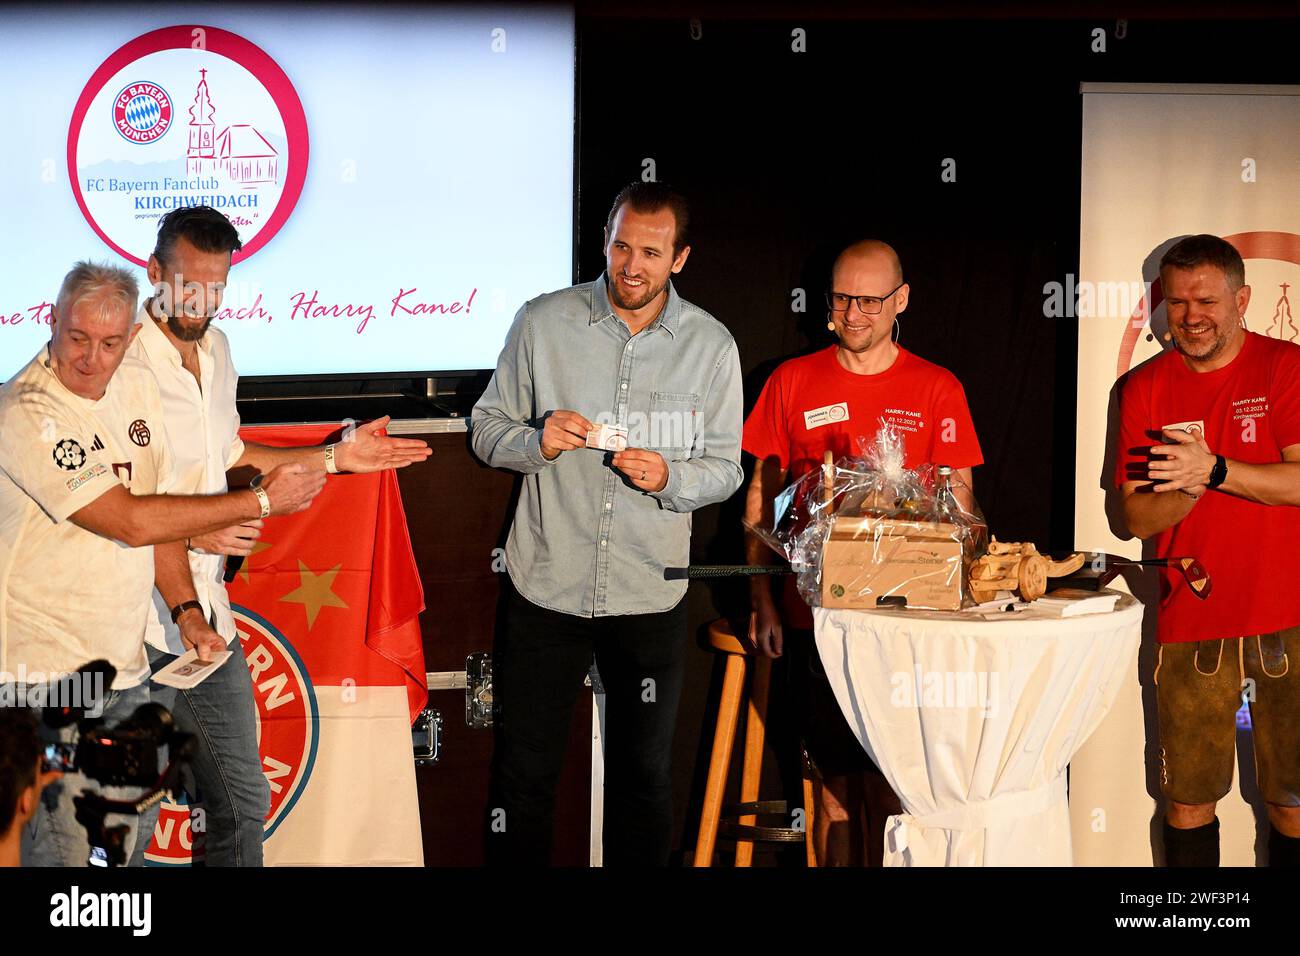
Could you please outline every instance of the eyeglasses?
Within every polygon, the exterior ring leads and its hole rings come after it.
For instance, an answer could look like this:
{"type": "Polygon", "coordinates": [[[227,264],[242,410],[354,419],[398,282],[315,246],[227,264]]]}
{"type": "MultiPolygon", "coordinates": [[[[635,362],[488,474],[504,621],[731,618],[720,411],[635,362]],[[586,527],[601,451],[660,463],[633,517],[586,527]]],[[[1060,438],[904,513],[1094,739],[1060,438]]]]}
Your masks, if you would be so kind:
{"type": "Polygon", "coordinates": [[[894,289],[882,296],[869,296],[865,295],[855,296],[833,291],[826,291],[825,296],[828,307],[833,311],[839,312],[846,311],[849,307],[850,302],[856,303],[858,310],[864,314],[871,315],[881,313],[884,301],[898,291],[905,283],[901,282],[894,289]]]}

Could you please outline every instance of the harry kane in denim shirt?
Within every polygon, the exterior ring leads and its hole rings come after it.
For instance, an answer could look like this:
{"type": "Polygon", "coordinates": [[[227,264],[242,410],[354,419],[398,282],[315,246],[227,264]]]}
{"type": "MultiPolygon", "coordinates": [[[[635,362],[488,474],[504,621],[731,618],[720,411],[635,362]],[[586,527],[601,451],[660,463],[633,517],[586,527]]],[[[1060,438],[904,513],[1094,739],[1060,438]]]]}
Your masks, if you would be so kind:
{"type": "Polygon", "coordinates": [[[657,183],[635,183],[619,193],[606,225],[606,272],[598,280],[538,297],[523,305],[513,322],[491,383],[472,412],[472,449],[487,464],[523,473],[524,479],[506,550],[507,571],[493,657],[494,696],[500,707],[488,821],[489,861],[544,864],[549,858],[554,796],[574,703],[594,655],[607,694],[605,863],[666,863],[672,826],[669,763],[686,641],[685,582],[664,580],[664,568],[689,564],[691,511],[728,498],[741,484],[742,381],[735,342],[724,325],[678,296],[669,279],[686,261],[687,206],[678,194],[657,183]],[[606,440],[605,449],[588,447],[588,433],[606,440]]]}

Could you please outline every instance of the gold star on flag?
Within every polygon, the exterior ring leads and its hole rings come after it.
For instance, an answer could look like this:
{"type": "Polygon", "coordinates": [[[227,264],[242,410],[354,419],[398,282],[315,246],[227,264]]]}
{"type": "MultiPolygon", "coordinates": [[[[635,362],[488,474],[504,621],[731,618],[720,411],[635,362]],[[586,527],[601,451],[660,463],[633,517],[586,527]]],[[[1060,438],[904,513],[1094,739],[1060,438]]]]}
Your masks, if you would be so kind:
{"type": "Polygon", "coordinates": [[[273,547],[269,542],[258,541],[253,544],[251,552],[245,559],[237,575],[242,578],[245,584],[250,584],[250,579],[251,561],[252,557],[262,551],[273,547]]]}
{"type": "Polygon", "coordinates": [[[326,606],[346,609],[348,605],[336,594],[332,591],[332,585],[342,564],[320,574],[313,573],[303,561],[299,558],[300,586],[278,600],[285,602],[304,604],[306,612],[309,631],[313,627],[320,610],[326,606]]]}

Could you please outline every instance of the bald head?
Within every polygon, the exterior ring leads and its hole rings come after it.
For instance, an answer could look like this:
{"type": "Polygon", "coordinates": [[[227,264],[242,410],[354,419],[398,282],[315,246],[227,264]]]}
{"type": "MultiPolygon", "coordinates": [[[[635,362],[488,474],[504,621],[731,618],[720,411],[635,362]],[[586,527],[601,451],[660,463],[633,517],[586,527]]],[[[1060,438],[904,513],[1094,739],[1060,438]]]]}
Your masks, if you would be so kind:
{"type": "MultiPolygon", "coordinates": [[[[836,259],[832,273],[833,279],[852,273],[878,276],[886,282],[879,290],[869,293],[862,291],[857,294],[882,294],[902,283],[903,277],[901,262],[895,250],[880,240],[868,239],[854,243],[843,250],[836,259]]],[[[836,283],[835,288],[841,287],[836,283]]]]}
{"type": "Polygon", "coordinates": [[[904,283],[899,257],[890,246],[877,240],[864,240],[847,247],[836,259],[827,296],[829,324],[839,339],[841,351],[859,355],[874,354],[883,363],[893,355],[892,333],[896,316],[907,308],[909,289],[904,283]]]}

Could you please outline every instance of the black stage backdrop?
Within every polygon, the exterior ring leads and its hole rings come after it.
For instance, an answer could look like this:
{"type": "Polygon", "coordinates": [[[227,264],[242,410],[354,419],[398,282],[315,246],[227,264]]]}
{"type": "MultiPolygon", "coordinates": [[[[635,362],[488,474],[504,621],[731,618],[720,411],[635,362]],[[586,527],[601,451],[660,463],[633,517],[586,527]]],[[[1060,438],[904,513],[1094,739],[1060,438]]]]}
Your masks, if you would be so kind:
{"type": "MultiPolygon", "coordinates": [[[[692,255],[676,287],[727,325],[738,343],[749,404],[780,360],[830,344],[821,297],[835,252],[850,241],[870,236],[890,242],[901,255],[912,298],[900,321],[903,346],[953,371],[965,387],[986,460],[975,472],[975,491],[995,535],[1058,551],[1092,543],[1073,540],[1077,321],[1043,316],[1044,286],[1078,271],[1082,82],[1299,83],[1300,20],[1263,18],[1260,4],[1235,4],[1231,19],[1169,19],[1147,2],[1090,17],[1067,4],[1060,19],[1000,19],[958,4],[782,5],[578,3],[577,274],[585,282],[603,269],[602,230],[612,197],[627,182],[649,175],[679,187],[693,203],[692,255]],[[806,311],[792,310],[800,289],[806,311]],[[956,181],[943,181],[946,160],[956,181]]],[[[690,654],[676,747],[677,847],[685,862],[693,849],[721,674],[709,652],[690,654]]],[[[366,398],[375,382],[291,383],[293,393],[321,395],[310,403],[240,401],[246,422],[430,415],[419,399],[366,398]]],[[[741,494],[695,514],[693,552],[695,561],[739,562],[743,556],[741,494]]],[[[693,628],[748,612],[745,585],[693,583],[689,596],[693,628]]],[[[776,754],[790,754],[780,663],[774,670],[770,731],[776,754]]],[[[486,380],[464,380],[440,400],[466,414],[486,380]]],[[[279,393],[286,385],[245,382],[240,399],[279,393]]],[[[443,624],[426,619],[426,648],[444,642],[443,624]]],[[[798,800],[797,767],[781,767],[790,796],[798,800]]],[[[1169,151],[1199,148],[1197,142],[1168,142],[1169,151]]],[[[1013,11],[1037,16],[1031,4],[1014,4],[1013,11]]],[[[463,558],[474,567],[487,559],[474,553],[463,558]]]]}
{"type": "MultiPolygon", "coordinates": [[[[900,320],[902,345],[954,372],[965,388],[986,461],[975,472],[975,492],[1000,539],[1033,541],[1043,550],[1073,548],[1077,321],[1044,317],[1044,286],[1078,270],[1082,81],[1296,83],[1296,21],[1057,20],[1045,21],[912,19],[888,21],[774,14],[759,21],[687,13],[649,20],[617,16],[579,16],[579,273],[585,282],[603,269],[602,229],[613,194],[653,163],[653,177],[676,185],[692,201],[692,256],[676,282],[679,292],[726,323],[739,345],[749,407],[778,361],[830,344],[821,297],[835,252],[849,241],[870,236],[890,242],[901,256],[912,298],[900,320]],[[1092,51],[1097,28],[1105,30],[1106,53],[1092,51]],[[955,182],[942,181],[945,160],[955,161],[955,182]],[[791,310],[801,288],[807,311],[791,310]]],[[[677,735],[679,846],[690,861],[720,682],[702,650],[693,656],[677,735]]],[[[695,561],[741,561],[741,496],[695,514],[695,561]]],[[[692,584],[693,624],[747,612],[746,586],[692,584]]],[[[782,746],[781,667],[774,670],[773,735],[782,746]]],[[[790,797],[799,796],[789,764],[783,773],[790,797]]],[[[1196,143],[1167,143],[1169,150],[1196,149],[1196,143]]]]}
{"type": "MultiPolygon", "coordinates": [[[[986,460],[975,472],[976,493],[995,533],[1005,540],[1033,540],[1042,548],[1072,547],[1077,321],[1043,317],[1044,286],[1078,270],[1082,81],[1296,83],[1297,22],[1125,21],[1088,21],[768,19],[761,21],[579,17],[579,273],[585,282],[602,270],[601,231],[614,193],[653,160],[655,178],[678,186],[693,203],[692,255],[676,282],[679,292],[726,323],[738,343],[750,404],[778,361],[830,344],[821,297],[835,252],[856,238],[881,238],[899,250],[912,298],[900,321],[902,345],[954,372],[965,387],[986,460]],[[1092,53],[1094,28],[1106,31],[1106,53],[1092,53]],[[798,289],[806,291],[806,312],[791,311],[798,289]],[[945,160],[955,162],[955,182],[942,181],[945,160]],[[803,30],[807,52],[793,52],[796,30],[803,30]]],[[[734,534],[699,516],[696,548],[740,554],[734,534]]],[[[1196,143],[1169,143],[1170,150],[1195,149],[1196,143]]]]}

